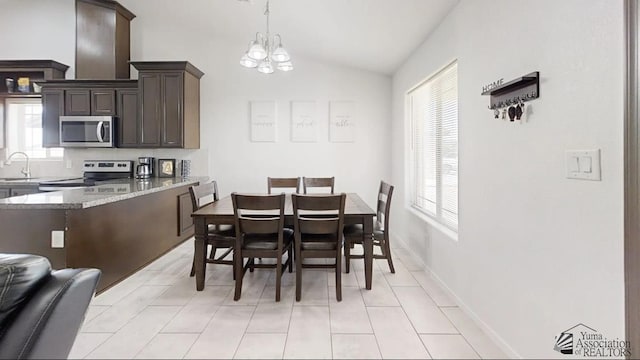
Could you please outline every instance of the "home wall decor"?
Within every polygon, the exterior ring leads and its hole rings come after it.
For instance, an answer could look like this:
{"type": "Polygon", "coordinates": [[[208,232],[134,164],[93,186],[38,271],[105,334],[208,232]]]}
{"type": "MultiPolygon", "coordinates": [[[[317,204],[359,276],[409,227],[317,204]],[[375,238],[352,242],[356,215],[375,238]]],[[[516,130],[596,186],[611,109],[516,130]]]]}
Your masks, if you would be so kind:
{"type": "Polygon", "coordinates": [[[317,140],[316,104],[314,101],[291,101],[291,142],[316,142],[317,140]]]}
{"type": "Polygon", "coordinates": [[[351,142],[355,141],[355,103],[350,101],[330,101],[329,137],[331,142],[351,142]]]}
{"type": "Polygon", "coordinates": [[[515,120],[520,124],[524,123],[528,112],[530,112],[530,107],[526,102],[539,98],[540,94],[540,76],[538,71],[536,71],[505,83],[502,78],[490,84],[483,86],[483,91],[481,95],[490,95],[490,104],[487,109],[492,110],[495,119],[509,120],[511,123],[515,120]]]}
{"type": "Polygon", "coordinates": [[[276,142],[277,138],[276,101],[252,101],[250,106],[251,138],[251,142],[276,142]]]}

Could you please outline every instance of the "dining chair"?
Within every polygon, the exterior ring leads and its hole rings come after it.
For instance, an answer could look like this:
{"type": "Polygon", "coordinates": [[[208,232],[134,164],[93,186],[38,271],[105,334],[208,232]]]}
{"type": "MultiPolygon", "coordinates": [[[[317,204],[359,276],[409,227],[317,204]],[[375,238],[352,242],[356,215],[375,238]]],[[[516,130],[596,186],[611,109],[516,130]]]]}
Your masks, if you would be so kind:
{"type": "Polygon", "coordinates": [[[336,301],[342,301],[341,273],[344,213],[346,194],[336,195],[292,195],[294,214],[295,244],[296,274],[296,301],[301,301],[302,283],[302,268],[334,268],[336,276],[336,301]],[[334,264],[304,264],[304,258],[327,258],[334,259],[334,264]]]}
{"type": "Polygon", "coordinates": [[[334,194],[334,189],[335,177],[323,178],[311,178],[303,177],[303,188],[304,194],[308,194],[308,189],[313,188],[330,188],[330,194],[334,194]]]}
{"type": "MultiPolygon", "coordinates": [[[[381,254],[374,254],[373,259],[386,259],[388,263],[391,273],[395,273],[389,243],[389,228],[390,206],[394,187],[381,180],[378,194],[376,216],[374,223],[373,241],[373,245],[380,247],[381,254]]],[[[355,258],[364,258],[364,255],[352,255],[351,250],[355,244],[363,244],[364,239],[363,224],[347,225],[344,230],[345,240],[345,258],[346,262],[345,267],[346,273],[349,273],[350,267],[350,259],[355,258]]]]}
{"type": "Polygon", "coordinates": [[[300,178],[274,178],[268,177],[268,194],[272,194],[272,189],[277,188],[284,188],[295,189],[294,193],[299,193],[300,187],[300,178]]]}
{"type": "MultiPolygon", "coordinates": [[[[233,250],[235,243],[235,230],[233,225],[217,225],[209,224],[206,242],[207,246],[211,244],[211,249],[204,265],[208,263],[234,265],[234,260],[224,260],[233,250]],[[216,253],[218,249],[226,249],[223,253],[216,257],[216,253]]],[[[203,207],[219,200],[218,191],[216,180],[208,183],[192,186],[189,189],[192,202],[192,207],[194,212],[203,207]]],[[[194,252],[194,259],[190,274],[192,278],[195,274],[195,250],[194,252]]],[[[233,274],[235,278],[235,271],[233,274]]]]}
{"type": "Polygon", "coordinates": [[[285,207],[285,194],[271,195],[245,195],[233,193],[231,194],[234,211],[236,234],[234,253],[235,269],[235,289],[234,300],[240,300],[243,278],[247,269],[260,268],[276,268],[276,301],[280,301],[281,289],[281,277],[286,267],[292,273],[293,253],[292,249],[293,231],[284,227],[285,219],[284,211],[285,207]],[[255,264],[255,258],[276,258],[276,264],[255,264]],[[283,264],[283,256],[284,252],[288,253],[287,261],[283,264]],[[245,258],[248,258],[247,264],[243,263],[245,258]]]}

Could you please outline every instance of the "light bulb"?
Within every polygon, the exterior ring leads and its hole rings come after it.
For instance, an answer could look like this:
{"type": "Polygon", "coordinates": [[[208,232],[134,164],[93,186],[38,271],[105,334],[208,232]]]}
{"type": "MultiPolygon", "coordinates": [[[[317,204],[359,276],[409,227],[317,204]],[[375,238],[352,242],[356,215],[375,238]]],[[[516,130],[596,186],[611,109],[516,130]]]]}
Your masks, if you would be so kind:
{"type": "Polygon", "coordinates": [[[240,60],[240,64],[248,68],[255,68],[257,65],[257,61],[253,59],[252,59],[245,53],[240,60]]]}
{"type": "Polygon", "coordinates": [[[263,45],[255,40],[250,43],[252,44],[251,45],[247,53],[248,57],[249,57],[255,60],[262,60],[266,58],[267,57],[267,53],[263,45]]]}
{"type": "Polygon", "coordinates": [[[271,59],[278,62],[285,62],[289,60],[290,60],[290,56],[287,51],[283,48],[281,44],[279,44],[275,50],[273,52],[271,56],[271,59]]]}
{"type": "Polygon", "coordinates": [[[289,71],[293,70],[293,66],[290,60],[285,62],[279,63],[277,66],[278,69],[282,71],[289,71]]]}
{"type": "Polygon", "coordinates": [[[270,74],[274,72],[274,70],[271,61],[267,60],[263,61],[258,65],[258,71],[265,74],[270,74]]]}

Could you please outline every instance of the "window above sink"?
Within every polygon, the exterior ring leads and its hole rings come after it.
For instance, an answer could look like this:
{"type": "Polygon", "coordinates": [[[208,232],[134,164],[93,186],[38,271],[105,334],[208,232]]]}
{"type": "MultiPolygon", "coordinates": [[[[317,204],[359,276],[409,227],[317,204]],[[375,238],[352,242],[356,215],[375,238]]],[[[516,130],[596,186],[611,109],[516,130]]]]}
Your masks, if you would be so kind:
{"type": "MultiPolygon", "coordinates": [[[[42,142],[43,138],[42,121],[42,103],[40,98],[6,98],[2,104],[5,108],[4,114],[6,114],[5,124],[4,128],[6,132],[5,137],[5,159],[10,154],[16,152],[23,152],[27,154],[31,160],[62,160],[64,153],[63,148],[44,148],[42,142]]],[[[16,162],[24,160],[16,158],[16,162]]]]}

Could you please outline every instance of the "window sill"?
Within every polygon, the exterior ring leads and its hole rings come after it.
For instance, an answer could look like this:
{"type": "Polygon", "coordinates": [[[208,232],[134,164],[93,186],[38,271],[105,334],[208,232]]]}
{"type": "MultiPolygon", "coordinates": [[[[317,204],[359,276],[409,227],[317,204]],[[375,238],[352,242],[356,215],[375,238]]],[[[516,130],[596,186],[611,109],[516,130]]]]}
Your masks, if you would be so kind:
{"type": "Polygon", "coordinates": [[[412,214],[421,220],[434,228],[446,236],[454,241],[458,241],[458,232],[441,223],[432,217],[422,212],[415,209],[410,205],[406,207],[412,214]]]}

